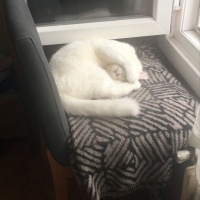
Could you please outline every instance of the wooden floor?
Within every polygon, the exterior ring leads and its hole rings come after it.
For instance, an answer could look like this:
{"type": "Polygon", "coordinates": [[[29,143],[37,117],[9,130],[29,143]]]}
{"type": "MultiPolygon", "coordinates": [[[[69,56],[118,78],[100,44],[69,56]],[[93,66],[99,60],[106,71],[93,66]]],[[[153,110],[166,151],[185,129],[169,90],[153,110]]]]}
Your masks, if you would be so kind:
{"type": "Polygon", "coordinates": [[[8,141],[4,143],[3,152],[0,159],[0,199],[3,200],[44,200],[46,199],[53,200],[53,189],[51,177],[50,172],[47,166],[43,160],[39,157],[35,157],[35,158],[30,155],[29,147],[27,139],[22,139],[20,140],[8,141]]]}
{"type": "MultiPolygon", "coordinates": [[[[3,143],[3,151],[0,158],[0,200],[54,200],[53,184],[49,168],[46,162],[39,156],[35,157],[31,156],[29,149],[29,144],[27,139],[21,139],[19,140],[15,140],[7,141],[3,143]]],[[[119,200],[161,200],[163,199],[158,192],[143,189],[138,191],[133,194],[128,195],[122,198],[116,198],[119,200]]],[[[70,191],[69,196],[69,200],[89,200],[85,194],[81,188],[79,188],[74,178],[71,178],[69,188],[70,191]]],[[[112,200],[112,198],[105,198],[102,200],[112,200]]]]}

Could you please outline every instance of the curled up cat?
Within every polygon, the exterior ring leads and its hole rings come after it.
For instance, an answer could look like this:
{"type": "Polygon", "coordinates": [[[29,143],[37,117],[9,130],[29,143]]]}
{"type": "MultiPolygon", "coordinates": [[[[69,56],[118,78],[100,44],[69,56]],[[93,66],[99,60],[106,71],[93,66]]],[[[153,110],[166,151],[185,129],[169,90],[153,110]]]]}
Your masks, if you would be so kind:
{"type": "Polygon", "coordinates": [[[142,66],[136,55],[133,47],[128,44],[113,40],[99,39],[92,39],[90,40],[78,41],[64,46],[53,55],[50,61],[51,68],[59,93],[65,112],[69,114],[82,116],[115,117],[137,116],[139,114],[140,110],[139,104],[134,100],[125,96],[133,90],[139,89],[141,85],[139,81],[142,71],[142,66]]]}

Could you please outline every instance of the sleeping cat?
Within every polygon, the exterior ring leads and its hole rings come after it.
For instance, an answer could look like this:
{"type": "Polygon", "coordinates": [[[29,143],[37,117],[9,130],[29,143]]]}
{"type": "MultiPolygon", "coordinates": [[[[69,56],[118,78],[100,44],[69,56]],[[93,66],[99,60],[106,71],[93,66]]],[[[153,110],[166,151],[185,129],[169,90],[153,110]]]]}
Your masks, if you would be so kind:
{"type": "Polygon", "coordinates": [[[142,71],[142,66],[136,55],[133,47],[128,44],[113,40],[97,39],[92,39],[90,40],[78,41],[64,46],[53,55],[50,61],[50,65],[61,99],[65,111],[69,114],[84,116],[96,116],[119,117],[134,116],[138,115],[140,109],[138,104],[135,100],[125,97],[119,98],[129,93],[133,90],[139,89],[141,85],[138,80],[142,71]],[[109,74],[109,68],[116,68],[115,76],[109,74]],[[117,74],[120,70],[124,71],[124,75],[119,79],[117,78],[117,74]]]}

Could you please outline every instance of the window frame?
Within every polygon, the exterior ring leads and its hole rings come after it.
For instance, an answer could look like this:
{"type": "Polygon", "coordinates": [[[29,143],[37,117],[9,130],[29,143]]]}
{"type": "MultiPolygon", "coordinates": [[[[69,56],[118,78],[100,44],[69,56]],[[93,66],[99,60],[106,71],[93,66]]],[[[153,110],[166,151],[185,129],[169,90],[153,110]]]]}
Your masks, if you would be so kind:
{"type": "Polygon", "coordinates": [[[171,18],[173,4],[173,0],[169,0],[165,1],[161,0],[153,0],[153,17],[149,17],[143,18],[118,20],[114,21],[109,21],[97,22],[62,25],[55,25],[37,26],[37,30],[39,34],[41,41],[43,45],[47,45],[60,44],[72,42],[78,40],[94,37],[101,37],[109,39],[113,39],[126,38],[147,36],[158,35],[169,34],[170,30],[171,18]]]}
{"type": "Polygon", "coordinates": [[[196,62],[199,62],[199,55],[200,47],[199,36],[196,32],[195,30],[195,26],[197,18],[198,9],[199,5],[199,0],[183,0],[181,1],[180,10],[178,14],[177,12],[176,21],[176,25],[174,31],[174,37],[188,52],[194,58],[196,62]]]}
{"type": "Polygon", "coordinates": [[[175,0],[177,6],[174,7],[174,11],[172,16],[172,20],[171,33],[168,35],[159,37],[158,42],[160,48],[173,65],[186,81],[197,95],[200,97],[200,51],[199,44],[200,46],[200,41],[197,34],[194,29],[196,21],[198,6],[197,4],[199,0],[175,0]],[[196,11],[193,10],[196,9],[196,11]]]}
{"type": "Polygon", "coordinates": [[[195,27],[195,31],[200,35],[200,3],[199,1],[199,6],[197,16],[198,14],[195,27]]]}

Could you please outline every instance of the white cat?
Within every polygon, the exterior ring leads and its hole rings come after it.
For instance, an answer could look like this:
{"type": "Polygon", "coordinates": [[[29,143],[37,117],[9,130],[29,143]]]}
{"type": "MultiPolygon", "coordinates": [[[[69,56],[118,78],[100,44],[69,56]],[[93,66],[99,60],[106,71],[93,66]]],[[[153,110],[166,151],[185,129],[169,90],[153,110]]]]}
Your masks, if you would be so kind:
{"type": "Polygon", "coordinates": [[[84,116],[97,116],[118,117],[135,116],[139,114],[140,108],[136,101],[127,97],[119,98],[129,93],[133,90],[139,89],[141,85],[138,80],[142,71],[142,66],[136,55],[133,47],[128,44],[113,40],[97,39],[92,39],[90,40],[78,41],[64,46],[53,55],[50,61],[51,68],[61,99],[65,111],[69,114],[84,116]],[[121,78],[117,78],[117,74],[120,70],[121,78]],[[113,68],[116,71],[114,76],[111,72],[113,68]]]}

